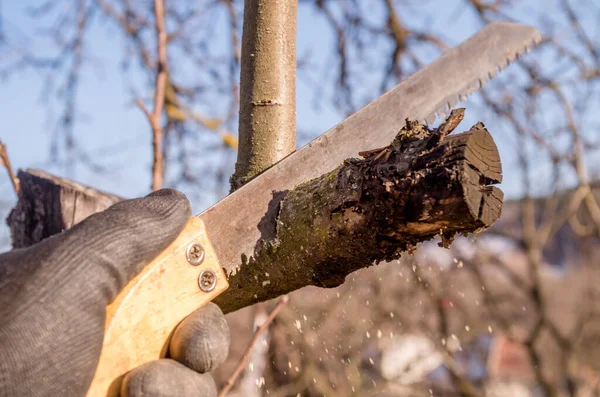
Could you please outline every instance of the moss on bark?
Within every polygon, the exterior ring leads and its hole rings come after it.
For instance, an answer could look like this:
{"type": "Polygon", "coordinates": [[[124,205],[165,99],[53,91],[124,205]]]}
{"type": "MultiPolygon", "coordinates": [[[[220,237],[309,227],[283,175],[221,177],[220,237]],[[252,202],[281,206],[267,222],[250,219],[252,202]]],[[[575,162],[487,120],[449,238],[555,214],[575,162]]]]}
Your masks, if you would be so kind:
{"type": "Polygon", "coordinates": [[[253,257],[242,259],[242,264],[230,278],[230,289],[215,301],[227,312],[307,286],[334,287],[342,283],[349,273],[372,264],[398,258],[402,252],[412,251],[418,243],[442,235],[444,244],[449,244],[455,234],[477,232],[489,226],[499,217],[502,201],[502,191],[487,185],[501,181],[501,168],[497,150],[490,135],[482,124],[477,124],[469,132],[447,137],[416,122],[408,121],[390,146],[370,152],[365,159],[350,159],[333,171],[298,186],[284,195],[279,204],[275,238],[261,242],[253,257]]]}

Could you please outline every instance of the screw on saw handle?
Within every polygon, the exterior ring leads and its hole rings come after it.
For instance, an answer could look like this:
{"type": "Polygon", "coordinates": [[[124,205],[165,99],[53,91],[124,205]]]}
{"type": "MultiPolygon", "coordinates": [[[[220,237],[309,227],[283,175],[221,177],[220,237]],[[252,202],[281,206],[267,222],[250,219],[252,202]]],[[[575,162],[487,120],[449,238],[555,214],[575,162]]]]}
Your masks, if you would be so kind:
{"type": "Polygon", "coordinates": [[[121,383],[124,375],[140,365],[162,357],[166,354],[170,337],[174,329],[185,317],[198,308],[205,305],[229,287],[228,283],[206,231],[204,224],[198,217],[192,217],[176,240],[148,265],[131,281],[108,307],[102,351],[96,371],[86,397],[97,397],[118,396],[121,383]]]}

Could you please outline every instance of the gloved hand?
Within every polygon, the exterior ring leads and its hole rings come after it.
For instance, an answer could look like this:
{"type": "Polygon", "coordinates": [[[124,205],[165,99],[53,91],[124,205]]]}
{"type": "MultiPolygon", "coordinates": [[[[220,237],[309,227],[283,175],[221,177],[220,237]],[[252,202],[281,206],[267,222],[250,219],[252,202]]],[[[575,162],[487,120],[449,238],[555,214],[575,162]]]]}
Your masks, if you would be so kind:
{"type": "MultiPolygon", "coordinates": [[[[143,198],[124,201],[86,219],[67,231],[24,249],[14,250],[0,255],[0,397],[14,397],[85,396],[94,374],[101,350],[105,323],[105,308],[134,276],[177,237],[190,217],[190,205],[184,195],[173,190],[163,189],[143,198]]],[[[228,354],[230,335],[224,315],[216,305],[210,304],[187,317],[175,331],[170,347],[170,359],[158,360],[139,367],[128,374],[123,383],[122,395],[129,397],[153,397],[180,396],[208,397],[216,396],[216,387],[208,372],[222,362],[228,354]]]]}

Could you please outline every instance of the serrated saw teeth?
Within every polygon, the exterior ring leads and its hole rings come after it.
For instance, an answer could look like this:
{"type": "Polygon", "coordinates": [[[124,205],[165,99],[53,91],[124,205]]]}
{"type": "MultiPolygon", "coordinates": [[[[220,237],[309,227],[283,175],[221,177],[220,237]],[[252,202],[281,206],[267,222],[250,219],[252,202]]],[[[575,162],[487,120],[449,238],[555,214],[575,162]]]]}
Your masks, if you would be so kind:
{"type": "Polygon", "coordinates": [[[440,108],[435,112],[437,117],[440,118],[444,117],[446,115],[445,106],[446,105],[442,105],[442,107],[440,108]]]}
{"type": "Polygon", "coordinates": [[[523,47],[523,51],[509,54],[501,64],[497,65],[496,69],[488,72],[486,78],[482,78],[478,79],[475,85],[471,85],[467,88],[466,93],[461,93],[457,95],[458,102],[450,107],[450,111],[452,110],[452,106],[455,106],[461,102],[465,101],[468,95],[484,87],[488,81],[493,79],[501,72],[505,69],[512,63],[521,58],[522,53],[530,52],[532,48],[539,44],[542,40],[541,36],[536,36],[533,40],[527,43],[523,47]]]}
{"type": "Polygon", "coordinates": [[[425,119],[425,123],[429,125],[434,123],[436,119],[436,117],[435,113],[430,115],[425,119]]]}
{"type": "Polygon", "coordinates": [[[485,29],[489,29],[487,35],[488,44],[486,44],[484,39],[480,37],[475,41],[479,40],[479,45],[492,45],[495,49],[496,53],[490,53],[491,57],[487,62],[487,65],[471,75],[464,81],[465,85],[451,96],[450,100],[444,99],[441,106],[438,101],[435,109],[425,118],[425,122],[430,124],[434,122],[436,118],[447,114],[460,103],[466,100],[470,94],[481,89],[486,85],[488,81],[494,78],[512,63],[521,58],[523,54],[531,51],[532,49],[543,41],[540,33],[537,29],[518,24],[511,22],[500,22],[491,22],[485,29]],[[493,40],[489,37],[496,36],[493,40]],[[507,39],[500,40],[500,37],[507,39]]]}

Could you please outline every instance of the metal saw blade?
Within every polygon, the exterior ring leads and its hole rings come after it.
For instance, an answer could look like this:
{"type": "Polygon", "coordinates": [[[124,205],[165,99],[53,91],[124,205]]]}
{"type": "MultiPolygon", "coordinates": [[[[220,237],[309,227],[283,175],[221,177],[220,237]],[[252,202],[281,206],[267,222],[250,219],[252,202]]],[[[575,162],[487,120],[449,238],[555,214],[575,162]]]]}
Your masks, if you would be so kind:
{"type": "Polygon", "coordinates": [[[343,163],[345,159],[356,156],[359,151],[384,146],[390,143],[407,118],[415,120],[431,120],[437,114],[442,114],[472,92],[477,90],[522,53],[530,49],[541,40],[540,32],[534,28],[510,22],[495,22],[488,25],[476,34],[402,82],[308,144],[279,162],[239,189],[199,215],[204,222],[222,265],[229,271],[234,271],[242,261],[241,256],[251,257],[260,240],[271,240],[274,236],[279,193],[292,189],[297,185],[331,171],[343,163]]]}
{"type": "MultiPolygon", "coordinates": [[[[437,117],[444,117],[459,103],[465,100],[468,95],[479,90],[490,80],[514,61],[522,54],[528,52],[542,40],[541,33],[535,28],[511,22],[492,22],[478,33],[440,57],[437,61],[446,69],[467,68],[468,78],[462,74],[452,74],[451,80],[443,83],[446,87],[451,87],[457,90],[457,93],[452,93],[450,89],[446,91],[446,95],[442,97],[431,96],[430,104],[433,109],[426,115],[413,116],[412,118],[432,124],[437,117]],[[466,51],[475,51],[476,57],[471,58],[466,51]],[[469,62],[462,62],[469,57],[469,62]]],[[[426,68],[412,75],[416,77],[427,70],[426,68]]],[[[427,76],[423,76],[423,80],[427,80],[427,76]]]]}

